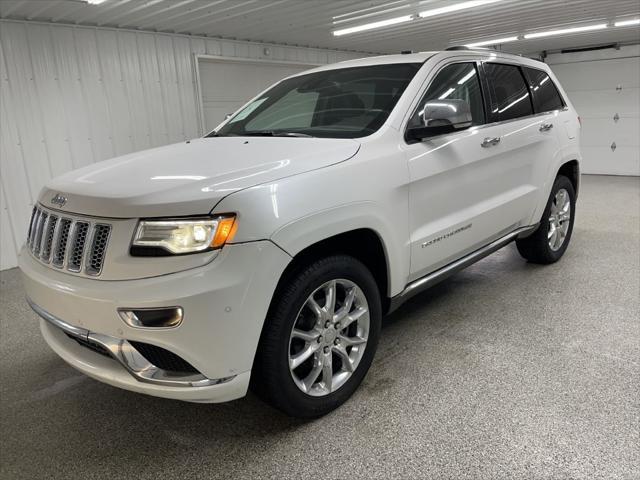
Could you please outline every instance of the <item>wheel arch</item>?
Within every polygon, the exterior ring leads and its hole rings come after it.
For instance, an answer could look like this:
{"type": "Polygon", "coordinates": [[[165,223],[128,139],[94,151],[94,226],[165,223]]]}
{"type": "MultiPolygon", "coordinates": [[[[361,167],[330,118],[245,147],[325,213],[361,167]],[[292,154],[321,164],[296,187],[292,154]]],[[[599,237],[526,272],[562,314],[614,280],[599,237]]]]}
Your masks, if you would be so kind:
{"type": "Polygon", "coordinates": [[[568,178],[571,182],[575,192],[577,198],[580,185],[580,169],[578,159],[574,159],[564,162],[558,169],[556,176],[562,175],[568,178]]]}
{"type": "Polygon", "coordinates": [[[315,260],[332,255],[341,254],[352,256],[364,264],[371,272],[378,286],[385,310],[388,303],[390,284],[390,263],[384,242],[378,232],[371,228],[361,227],[334,234],[316,241],[294,252],[289,252],[293,258],[280,277],[276,291],[276,295],[279,289],[291,277],[315,260]]]}

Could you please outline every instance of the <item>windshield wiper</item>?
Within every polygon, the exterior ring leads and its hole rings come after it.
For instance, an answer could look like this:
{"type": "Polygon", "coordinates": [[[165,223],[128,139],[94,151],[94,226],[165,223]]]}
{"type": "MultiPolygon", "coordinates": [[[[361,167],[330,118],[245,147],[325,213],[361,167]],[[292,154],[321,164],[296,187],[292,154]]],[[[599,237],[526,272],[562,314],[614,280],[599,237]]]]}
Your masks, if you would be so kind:
{"type": "Polygon", "coordinates": [[[299,137],[314,138],[310,135],[298,132],[283,131],[275,130],[257,130],[255,131],[242,132],[241,136],[260,136],[283,137],[299,137]]]}

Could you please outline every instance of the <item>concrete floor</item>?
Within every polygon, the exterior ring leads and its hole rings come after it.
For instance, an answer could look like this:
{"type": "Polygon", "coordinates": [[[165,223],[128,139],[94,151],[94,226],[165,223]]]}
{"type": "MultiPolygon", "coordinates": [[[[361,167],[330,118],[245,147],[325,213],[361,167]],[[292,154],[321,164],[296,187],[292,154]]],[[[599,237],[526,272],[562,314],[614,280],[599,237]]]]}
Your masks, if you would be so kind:
{"type": "Polygon", "coordinates": [[[584,176],[572,244],[560,263],[545,267],[524,263],[511,245],[415,299],[387,319],[375,362],[362,386],[348,404],[324,418],[308,423],[286,418],[252,396],[224,405],[198,405],[158,399],[115,389],[80,375],[51,352],[39,335],[36,317],[25,304],[17,270],[2,272],[0,391],[1,395],[0,478],[135,478],[139,479],[204,478],[360,478],[551,479],[640,478],[640,179],[584,176]]]}

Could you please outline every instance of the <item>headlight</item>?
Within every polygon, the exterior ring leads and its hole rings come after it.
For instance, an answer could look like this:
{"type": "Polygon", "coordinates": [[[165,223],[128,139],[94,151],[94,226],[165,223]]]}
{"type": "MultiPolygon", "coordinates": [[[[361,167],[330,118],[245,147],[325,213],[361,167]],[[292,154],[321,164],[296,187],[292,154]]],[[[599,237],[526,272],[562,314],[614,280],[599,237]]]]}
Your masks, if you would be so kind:
{"type": "Polygon", "coordinates": [[[154,220],[140,220],[132,244],[131,255],[147,255],[156,256],[163,255],[197,253],[222,247],[232,236],[235,229],[235,215],[201,218],[154,220]]]}

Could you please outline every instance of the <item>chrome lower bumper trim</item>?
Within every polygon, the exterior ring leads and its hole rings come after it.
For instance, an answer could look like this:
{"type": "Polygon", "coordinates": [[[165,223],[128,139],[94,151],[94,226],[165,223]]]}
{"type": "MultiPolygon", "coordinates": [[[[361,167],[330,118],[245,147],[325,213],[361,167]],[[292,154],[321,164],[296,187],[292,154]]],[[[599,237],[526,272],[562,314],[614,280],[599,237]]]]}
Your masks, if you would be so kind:
{"type": "Polygon", "coordinates": [[[50,314],[27,298],[28,304],[38,315],[50,324],[70,335],[88,341],[94,342],[105,348],[113,358],[118,362],[137,380],[141,382],[171,387],[205,387],[225,383],[236,377],[234,376],[218,379],[210,379],[201,374],[179,375],[159,368],[152,364],[144,357],[126,340],[116,338],[101,334],[94,333],[82,328],[74,326],[50,314]]]}
{"type": "Polygon", "coordinates": [[[479,249],[474,251],[450,264],[443,267],[435,271],[408,284],[403,291],[391,299],[389,313],[395,310],[403,303],[410,298],[434,285],[485,257],[498,250],[517,238],[523,238],[535,231],[539,224],[530,226],[521,227],[479,249]]]}

